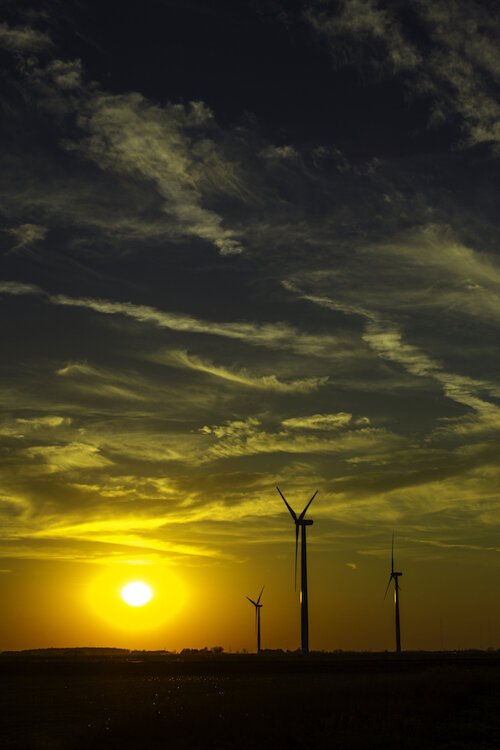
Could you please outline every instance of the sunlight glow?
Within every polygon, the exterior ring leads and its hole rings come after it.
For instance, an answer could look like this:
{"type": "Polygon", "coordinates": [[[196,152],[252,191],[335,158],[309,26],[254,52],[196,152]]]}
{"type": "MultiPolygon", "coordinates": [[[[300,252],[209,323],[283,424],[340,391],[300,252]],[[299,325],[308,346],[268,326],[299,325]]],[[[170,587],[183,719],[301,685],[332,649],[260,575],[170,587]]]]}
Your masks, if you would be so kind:
{"type": "Polygon", "coordinates": [[[166,622],[174,620],[179,613],[185,606],[188,592],[182,580],[169,569],[164,566],[132,563],[106,566],[90,580],[87,589],[88,602],[97,617],[113,628],[123,631],[151,631],[165,626],[166,622]]]}
{"type": "Polygon", "coordinates": [[[147,604],[153,598],[153,592],[150,586],[140,581],[134,581],[124,586],[121,590],[121,597],[128,605],[136,607],[141,607],[147,604]]]}

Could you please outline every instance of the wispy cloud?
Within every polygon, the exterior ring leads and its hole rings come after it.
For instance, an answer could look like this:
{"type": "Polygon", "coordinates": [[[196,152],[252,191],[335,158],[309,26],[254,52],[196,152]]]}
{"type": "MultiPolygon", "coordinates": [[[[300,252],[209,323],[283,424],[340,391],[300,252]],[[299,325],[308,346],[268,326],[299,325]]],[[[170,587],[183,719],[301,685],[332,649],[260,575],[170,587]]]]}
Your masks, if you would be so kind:
{"type": "Polygon", "coordinates": [[[500,54],[499,50],[500,26],[495,8],[473,0],[458,0],[436,3],[429,0],[422,0],[412,5],[413,29],[416,17],[421,32],[420,39],[411,33],[412,25],[407,22],[405,3],[398,2],[388,5],[375,0],[348,0],[340,4],[322,0],[314,0],[303,13],[304,18],[319,34],[330,42],[332,53],[337,65],[352,65],[391,75],[404,75],[411,91],[432,98],[434,122],[448,121],[459,115],[469,145],[484,142],[499,144],[500,138],[500,108],[496,91],[500,78],[500,54]]]}
{"type": "Polygon", "coordinates": [[[115,370],[111,371],[95,367],[86,362],[69,362],[55,372],[58,376],[67,380],[69,385],[74,389],[108,398],[116,398],[135,401],[146,401],[150,387],[145,387],[144,379],[131,373],[124,374],[115,370]]]}
{"type": "MultiPolygon", "coordinates": [[[[420,346],[407,340],[411,336],[403,328],[405,318],[414,324],[413,314],[417,311],[422,315],[455,317],[459,320],[466,317],[500,323],[498,300],[500,285],[500,270],[496,257],[475,251],[459,242],[447,228],[431,226],[399,237],[392,242],[363,247],[341,269],[310,272],[284,281],[284,287],[290,292],[315,305],[358,318],[363,324],[362,339],[378,357],[401,366],[411,376],[438,384],[444,395],[456,403],[488,416],[488,421],[498,413],[498,384],[495,379],[474,377],[450,368],[443,359],[448,354],[441,341],[437,357],[420,346]],[[370,287],[364,289],[366,273],[371,273],[370,287]],[[361,258],[364,264],[362,274],[358,263],[361,258]],[[437,286],[439,294],[432,293],[437,286]]],[[[436,340],[429,331],[423,341],[434,348],[436,340]]]]}
{"type": "Polygon", "coordinates": [[[47,428],[58,428],[58,427],[70,425],[72,420],[68,417],[56,416],[37,416],[39,417],[21,418],[16,418],[16,423],[23,426],[23,428],[28,428],[36,430],[47,428]]]}
{"type": "Polygon", "coordinates": [[[69,443],[62,445],[42,445],[26,448],[23,452],[27,462],[27,470],[30,471],[29,462],[33,460],[41,462],[37,469],[41,472],[46,471],[50,473],[72,471],[86,469],[98,469],[110,466],[112,462],[100,453],[96,446],[83,443],[69,443]]]}
{"type": "Polygon", "coordinates": [[[491,389],[486,382],[458,374],[446,371],[442,365],[415,346],[405,343],[401,333],[396,326],[385,324],[369,322],[363,337],[378,355],[390,361],[401,364],[410,373],[419,377],[428,377],[433,379],[441,385],[444,393],[451,400],[480,412],[496,413],[499,409],[496,405],[481,398],[480,394],[491,389]]]}
{"type": "Polygon", "coordinates": [[[28,26],[11,26],[5,22],[0,24],[0,46],[11,52],[22,53],[36,52],[42,50],[52,47],[52,41],[48,35],[28,26]]]}
{"type": "Polygon", "coordinates": [[[14,252],[31,246],[39,242],[45,238],[48,232],[47,228],[36,224],[21,224],[20,226],[4,230],[5,232],[13,237],[15,241],[15,245],[11,248],[10,252],[14,252]]]}
{"type": "Polygon", "coordinates": [[[200,542],[190,544],[167,540],[155,535],[165,524],[165,518],[148,516],[142,518],[137,515],[119,518],[107,518],[89,521],[82,519],[79,523],[67,524],[52,523],[47,527],[33,533],[34,539],[63,540],[67,542],[76,542],[81,541],[97,543],[115,548],[125,548],[128,556],[133,549],[137,553],[145,554],[147,559],[148,553],[160,553],[166,557],[183,557],[220,558],[233,559],[233,556],[218,549],[210,547],[200,542]]]}
{"type": "Polygon", "coordinates": [[[43,295],[43,291],[35,285],[21,282],[11,281],[0,281],[0,293],[8,295],[43,295]]]}
{"type": "Polygon", "coordinates": [[[116,245],[118,232],[122,239],[147,238],[168,239],[178,245],[187,239],[204,241],[217,248],[221,255],[236,255],[244,251],[242,232],[233,226],[224,202],[253,200],[251,187],[234,149],[226,147],[232,136],[217,125],[213,112],[201,101],[159,105],[138,92],[114,94],[105,91],[97,81],[88,81],[82,60],[54,57],[48,60],[28,53],[45,50],[58,53],[48,36],[29,27],[15,27],[0,24],[0,45],[16,53],[25,53],[23,64],[19,66],[13,86],[30,105],[36,117],[41,113],[58,122],[70,113],[76,127],[67,122],[59,137],[59,145],[81,163],[82,158],[96,165],[102,173],[102,178],[79,170],[77,179],[59,173],[55,180],[52,164],[27,160],[23,166],[28,175],[14,176],[3,198],[13,219],[24,214],[32,225],[34,215],[41,222],[98,230],[116,245]],[[95,194],[102,182],[107,212],[95,194]],[[123,195],[122,202],[109,193],[114,193],[123,195]]]}
{"type": "Polygon", "coordinates": [[[252,417],[245,420],[238,420],[220,425],[205,425],[201,431],[204,435],[216,437],[216,441],[207,449],[206,456],[212,458],[227,458],[237,456],[249,456],[262,453],[319,454],[350,454],[366,451],[388,450],[402,447],[406,442],[403,438],[382,429],[364,427],[339,434],[319,435],[311,435],[308,428],[302,435],[296,428],[284,429],[273,432],[264,429],[259,419],[252,417]]]}
{"type": "Polygon", "coordinates": [[[445,119],[451,114],[458,113],[462,118],[468,141],[473,144],[483,142],[500,143],[500,107],[495,91],[500,81],[500,54],[498,42],[500,37],[500,25],[495,9],[480,3],[460,0],[443,4],[428,2],[421,2],[421,13],[429,35],[435,46],[425,65],[420,82],[421,90],[426,94],[431,93],[435,98],[435,117],[445,119]]]}
{"type": "Polygon", "coordinates": [[[151,324],[157,327],[179,331],[205,334],[244,341],[253,345],[274,348],[284,348],[307,354],[324,355],[327,348],[335,345],[336,340],[333,336],[303,333],[286,323],[273,323],[231,322],[223,323],[200,320],[191,316],[166,312],[144,305],[86,298],[71,298],[64,295],[50,296],[50,301],[60,305],[86,308],[107,315],[122,315],[133,319],[138,322],[151,324]]]}
{"type": "Polygon", "coordinates": [[[345,412],[330,414],[316,414],[308,416],[288,418],[282,421],[283,427],[294,429],[316,430],[325,431],[336,430],[352,426],[369,425],[370,421],[367,417],[363,417],[353,418],[353,415],[345,412]]]}
{"type": "MultiPolygon", "coordinates": [[[[349,62],[358,64],[364,61],[363,46],[375,40],[385,46],[391,67],[395,70],[412,70],[421,63],[421,56],[415,47],[406,37],[397,16],[397,8],[384,7],[376,0],[348,0],[340,5],[316,0],[304,10],[304,16],[317,32],[332,40],[332,51],[339,64],[349,62]],[[344,39],[351,42],[351,46],[343,49],[343,56],[338,53],[334,41],[344,39]]],[[[372,58],[376,64],[378,60],[376,54],[372,58]]]]}
{"type": "Polygon", "coordinates": [[[43,71],[44,78],[51,80],[58,88],[64,91],[73,91],[80,88],[83,84],[82,80],[83,74],[83,67],[81,61],[77,59],[68,61],[57,59],[53,59],[46,67],[43,71]]]}
{"type": "MultiPolygon", "coordinates": [[[[304,354],[327,356],[338,347],[338,339],[334,336],[305,333],[286,323],[223,322],[207,321],[183,314],[166,312],[147,305],[138,305],[128,302],[116,302],[104,299],[81,298],[64,295],[47,295],[46,299],[53,304],[64,306],[85,308],[106,315],[121,315],[132,319],[137,322],[151,325],[160,328],[189,333],[198,333],[244,341],[252,345],[278,349],[282,348],[304,354]]],[[[0,293],[16,295],[43,295],[44,291],[33,285],[13,281],[0,283],[0,293]]]]}
{"type": "Polygon", "coordinates": [[[234,230],[223,227],[222,217],[214,210],[204,207],[203,202],[208,188],[207,173],[215,173],[220,181],[219,190],[224,186],[231,192],[238,188],[235,166],[226,161],[218,152],[215,143],[207,137],[206,131],[214,126],[213,113],[200,102],[193,102],[188,108],[181,105],[167,105],[162,108],[154,105],[137,93],[119,96],[101,93],[90,96],[80,112],[79,123],[88,136],[72,146],[103,169],[134,176],[140,176],[154,183],[165,201],[164,208],[167,214],[175,220],[178,230],[186,235],[194,236],[214,244],[223,255],[238,254],[244,249],[234,230]]]}
{"type": "Polygon", "coordinates": [[[451,550],[455,549],[476,552],[481,552],[483,553],[489,551],[500,553],[500,547],[492,546],[476,545],[457,542],[450,542],[438,540],[415,538],[407,538],[410,542],[446,550],[451,550]]]}
{"type": "Polygon", "coordinates": [[[309,393],[328,383],[328,376],[298,379],[287,381],[282,381],[275,375],[256,376],[245,370],[234,370],[218,366],[211,362],[181,350],[173,350],[158,358],[171,365],[202,372],[232,383],[250,388],[280,393],[309,393]]]}

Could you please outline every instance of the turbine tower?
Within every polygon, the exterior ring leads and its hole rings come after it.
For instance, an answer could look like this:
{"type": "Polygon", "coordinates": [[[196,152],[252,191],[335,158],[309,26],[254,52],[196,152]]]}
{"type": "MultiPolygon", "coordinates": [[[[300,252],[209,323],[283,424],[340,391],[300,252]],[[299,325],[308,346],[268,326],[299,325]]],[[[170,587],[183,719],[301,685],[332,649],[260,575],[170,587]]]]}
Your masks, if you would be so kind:
{"type": "Polygon", "coordinates": [[[392,580],[394,580],[394,593],[395,615],[396,652],[401,653],[400,617],[399,608],[399,577],[403,575],[403,573],[394,570],[394,532],[392,538],[391,561],[391,572],[385,594],[384,598],[386,597],[392,580]]]}
{"type": "Polygon", "coordinates": [[[313,495],[298,517],[289,504],[281,491],[279,487],[276,488],[286,505],[290,513],[295,524],[295,590],[296,588],[299,527],[301,528],[301,588],[300,592],[301,614],[301,649],[303,654],[307,655],[309,651],[308,620],[308,597],[307,572],[306,527],[313,524],[313,520],[309,519],[305,519],[305,514],[316,495],[318,490],[313,495]]]}
{"type": "Polygon", "coordinates": [[[256,620],[257,642],[257,653],[260,654],[261,650],[261,640],[260,617],[260,611],[263,605],[259,603],[260,601],[264,588],[263,586],[262,589],[256,602],[249,597],[246,597],[251,604],[255,607],[256,620]]]}

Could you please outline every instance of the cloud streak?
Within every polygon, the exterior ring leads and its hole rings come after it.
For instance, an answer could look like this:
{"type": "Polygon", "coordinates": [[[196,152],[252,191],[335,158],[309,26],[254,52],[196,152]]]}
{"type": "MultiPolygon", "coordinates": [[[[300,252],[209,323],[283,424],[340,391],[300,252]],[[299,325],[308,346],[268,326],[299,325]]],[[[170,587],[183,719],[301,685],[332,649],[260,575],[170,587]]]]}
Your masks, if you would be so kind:
{"type": "Polygon", "coordinates": [[[275,375],[256,376],[245,370],[238,371],[215,365],[211,362],[181,350],[172,350],[165,355],[158,357],[159,361],[165,362],[171,365],[204,373],[233,384],[259,390],[281,393],[310,393],[316,390],[328,382],[328,376],[298,379],[289,381],[282,381],[275,375]]]}
{"type": "Polygon", "coordinates": [[[314,0],[303,13],[303,17],[331,46],[332,54],[338,66],[350,65],[382,72],[386,75],[403,75],[410,90],[415,94],[432,98],[433,106],[432,120],[436,124],[451,120],[458,115],[468,144],[491,143],[498,145],[500,138],[500,107],[498,103],[497,88],[500,81],[500,54],[499,50],[500,24],[494,8],[472,0],[451,0],[439,3],[423,0],[412,4],[413,25],[405,20],[406,3],[398,2],[388,5],[375,0],[347,0],[342,3],[314,0]],[[412,33],[415,17],[420,29],[420,39],[412,33]]]}
{"type": "Polygon", "coordinates": [[[215,211],[202,206],[207,195],[209,174],[217,175],[220,188],[233,192],[237,187],[235,168],[218,153],[215,142],[206,136],[205,131],[214,127],[213,113],[200,102],[193,102],[187,107],[179,105],[154,106],[138,93],[116,96],[99,93],[90,97],[80,111],[79,125],[87,135],[71,146],[104,169],[131,176],[141,177],[154,183],[164,200],[164,210],[175,222],[178,231],[182,234],[199,238],[215,245],[222,255],[234,255],[243,252],[243,246],[233,230],[224,227],[222,217],[215,211]]]}
{"type": "Polygon", "coordinates": [[[48,231],[46,227],[34,224],[20,224],[22,225],[5,230],[7,234],[11,235],[15,239],[15,244],[9,252],[14,252],[35,245],[46,237],[48,231]]]}
{"type": "Polygon", "coordinates": [[[491,425],[497,421],[499,386],[495,379],[474,377],[451,369],[443,359],[451,355],[445,346],[438,357],[407,340],[413,334],[404,330],[402,320],[410,321],[414,327],[414,313],[419,312],[421,332],[418,337],[433,348],[436,339],[431,328],[436,315],[446,318],[486,320],[496,325],[500,323],[498,300],[500,289],[500,269],[497,259],[490,254],[477,252],[457,241],[451,232],[441,228],[431,226],[398,238],[394,242],[360,248],[343,267],[334,272],[317,270],[284,280],[283,285],[289,292],[312,304],[359,320],[363,327],[361,338],[379,358],[401,366],[409,375],[436,383],[448,399],[473,411],[491,425]],[[369,288],[364,287],[367,273],[372,275],[369,288]],[[429,330],[424,329],[427,315],[429,330]],[[432,293],[436,287],[440,293],[432,293]],[[362,273],[359,261],[363,262],[362,273]]]}
{"type": "Polygon", "coordinates": [[[272,453],[307,454],[354,454],[367,452],[387,451],[403,447],[406,442],[403,438],[378,428],[363,427],[338,435],[334,433],[327,436],[308,434],[309,428],[302,434],[296,430],[296,426],[284,425],[285,429],[271,432],[264,429],[259,419],[252,417],[245,420],[239,420],[220,425],[205,425],[200,432],[208,436],[212,435],[216,440],[208,449],[206,455],[212,459],[272,453]]]}
{"type": "Polygon", "coordinates": [[[48,35],[33,28],[28,26],[12,26],[5,22],[0,24],[0,47],[2,47],[10,52],[19,53],[23,53],[36,52],[52,48],[52,41],[48,35]]]}
{"type": "MultiPolygon", "coordinates": [[[[299,353],[320,356],[329,356],[332,350],[337,348],[339,340],[333,336],[304,333],[286,323],[223,322],[205,321],[192,316],[168,312],[146,305],[138,305],[128,302],[119,302],[103,299],[82,298],[60,295],[46,295],[46,299],[53,304],[62,306],[84,308],[105,315],[120,315],[131,319],[139,323],[151,325],[163,329],[188,333],[204,334],[242,341],[252,345],[278,349],[283,348],[299,353]]],[[[44,291],[34,285],[12,281],[0,283],[0,293],[12,295],[34,295],[45,296],[44,291]]]]}

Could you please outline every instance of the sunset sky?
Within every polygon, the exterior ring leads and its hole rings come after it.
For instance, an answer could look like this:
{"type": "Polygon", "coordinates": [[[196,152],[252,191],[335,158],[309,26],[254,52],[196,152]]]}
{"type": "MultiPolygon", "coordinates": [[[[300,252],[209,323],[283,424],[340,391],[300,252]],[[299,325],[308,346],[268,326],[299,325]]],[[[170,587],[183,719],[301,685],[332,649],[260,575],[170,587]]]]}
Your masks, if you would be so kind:
{"type": "Polygon", "coordinates": [[[169,0],[126,3],[116,0],[1,1],[1,254],[0,589],[1,593],[0,650],[56,646],[112,646],[177,649],[221,645],[227,650],[255,649],[254,610],[245,597],[262,595],[262,647],[294,649],[299,646],[299,602],[293,586],[294,527],[275,485],[299,513],[316,489],[308,537],[311,649],[394,649],[393,600],[385,598],[393,530],[400,587],[403,649],[500,647],[500,221],[500,13],[491,2],[467,0],[169,0]],[[149,605],[135,609],[119,600],[119,587],[135,579],[149,583],[155,594],[149,605]]]}

